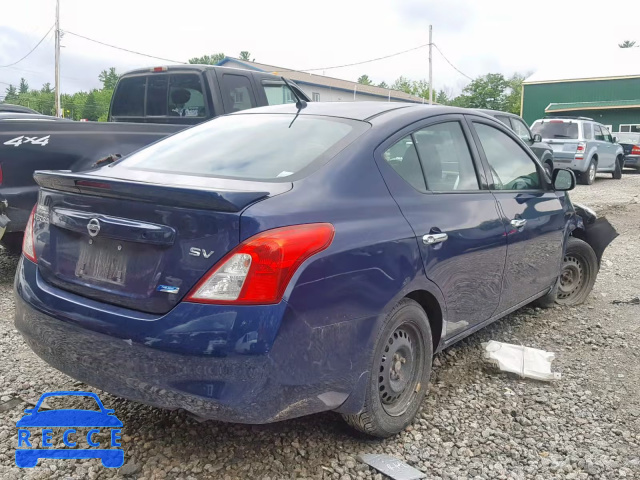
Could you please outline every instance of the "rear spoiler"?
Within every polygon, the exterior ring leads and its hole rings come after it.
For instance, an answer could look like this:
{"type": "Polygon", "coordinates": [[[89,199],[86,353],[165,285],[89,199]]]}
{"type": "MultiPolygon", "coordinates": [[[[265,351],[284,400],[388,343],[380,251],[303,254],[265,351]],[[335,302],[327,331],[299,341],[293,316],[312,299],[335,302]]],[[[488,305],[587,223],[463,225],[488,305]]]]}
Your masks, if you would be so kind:
{"type": "MultiPolygon", "coordinates": [[[[210,189],[198,187],[173,186],[116,179],[68,171],[36,171],[33,176],[39,186],[46,189],[96,196],[147,202],[162,205],[230,212],[237,212],[249,205],[274,193],[266,188],[262,191],[254,190],[248,191],[240,190],[210,189]]],[[[290,188],[290,184],[272,184],[276,186],[284,187],[284,192],[290,188]]]]}

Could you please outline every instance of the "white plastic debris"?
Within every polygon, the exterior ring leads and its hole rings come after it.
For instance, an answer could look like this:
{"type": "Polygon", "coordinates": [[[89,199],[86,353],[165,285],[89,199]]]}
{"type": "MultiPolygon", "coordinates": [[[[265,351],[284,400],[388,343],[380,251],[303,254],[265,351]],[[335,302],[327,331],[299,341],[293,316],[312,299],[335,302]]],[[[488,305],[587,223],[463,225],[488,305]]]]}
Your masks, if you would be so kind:
{"type": "Polygon", "coordinates": [[[484,350],[484,358],[491,363],[495,364],[501,371],[509,372],[517,374],[524,378],[530,378],[543,381],[559,380],[562,377],[560,373],[551,371],[551,363],[555,357],[554,353],[528,347],[498,342],[493,340],[486,343],[482,343],[484,350]]]}

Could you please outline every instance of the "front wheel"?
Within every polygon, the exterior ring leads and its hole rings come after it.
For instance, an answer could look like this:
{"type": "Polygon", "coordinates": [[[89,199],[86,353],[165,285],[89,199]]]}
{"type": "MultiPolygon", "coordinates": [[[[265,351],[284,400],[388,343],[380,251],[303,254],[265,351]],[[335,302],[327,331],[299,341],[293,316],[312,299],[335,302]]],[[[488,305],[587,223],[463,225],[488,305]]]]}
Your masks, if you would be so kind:
{"type": "Polygon", "coordinates": [[[557,287],[556,302],[561,305],[572,306],[583,303],[591,292],[599,269],[598,260],[595,253],[589,244],[581,240],[574,237],[569,237],[563,262],[562,268],[557,287]]]}
{"type": "Polygon", "coordinates": [[[621,179],[622,177],[622,164],[623,160],[619,157],[620,158],[617,158],[615,162],[614,171],[612,174],[613,179],[621,179]]]}
{"type": "Polygon", "coordinates": [[[427,315],[416,301],[405,298],[399,302],[387,316],[375,345],[370,377],[366,392],[364,408],[357,414],[346,414],[342,416],[349,425],[358,430],[372,436],[385,438],[400,432],[412,422],[426,393],[431,373],[433,350],[431,331],[427,315]]]}
{"type": "Polygon", "coordinates": [[[553,169],[552,165],[548,162],[546,162],[545,164],[544,162],[544,167],[545,171],[550,179],[554,178],[553,177],[553,169]]]}

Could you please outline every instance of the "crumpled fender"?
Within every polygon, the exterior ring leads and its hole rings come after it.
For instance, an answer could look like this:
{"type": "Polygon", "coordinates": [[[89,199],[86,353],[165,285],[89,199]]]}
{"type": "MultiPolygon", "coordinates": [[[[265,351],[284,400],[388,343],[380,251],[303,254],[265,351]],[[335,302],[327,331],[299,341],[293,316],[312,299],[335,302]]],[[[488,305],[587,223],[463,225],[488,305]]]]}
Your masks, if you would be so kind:
{"type": "Polygon", "coordinates": [[[573,204],[576,212],[582,219],[582,227],[577,228],[572,231],[571,235],[588,243],[594,251],[598,259],[600,265],[602,257],[605,250],[608,246],[619,234],[616,230],[605,217],[597,218],[594,212],[578,204],[573,204]]]}

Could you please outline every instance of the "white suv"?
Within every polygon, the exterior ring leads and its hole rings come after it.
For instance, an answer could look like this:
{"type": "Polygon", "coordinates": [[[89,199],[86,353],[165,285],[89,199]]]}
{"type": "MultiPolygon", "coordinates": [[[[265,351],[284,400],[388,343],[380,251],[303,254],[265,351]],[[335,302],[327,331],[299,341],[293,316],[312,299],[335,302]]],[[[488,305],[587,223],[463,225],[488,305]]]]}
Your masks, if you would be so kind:
{"type": "Polygon", "coordinates": [[[578,176],[581,183],[588,185],[592,184],[597,172],[611,172],[614,179],[621,179],[624,159],[624,152],[622,146],[616,143],[616,139],[612,136],[607,127],[586,117],[564,117],[546,117],[534,122],[531,129],[534,134],[539,134],[545,142],[549,144],[553,150],[554,161],[556,168],[571,168],[578,176]]]}

